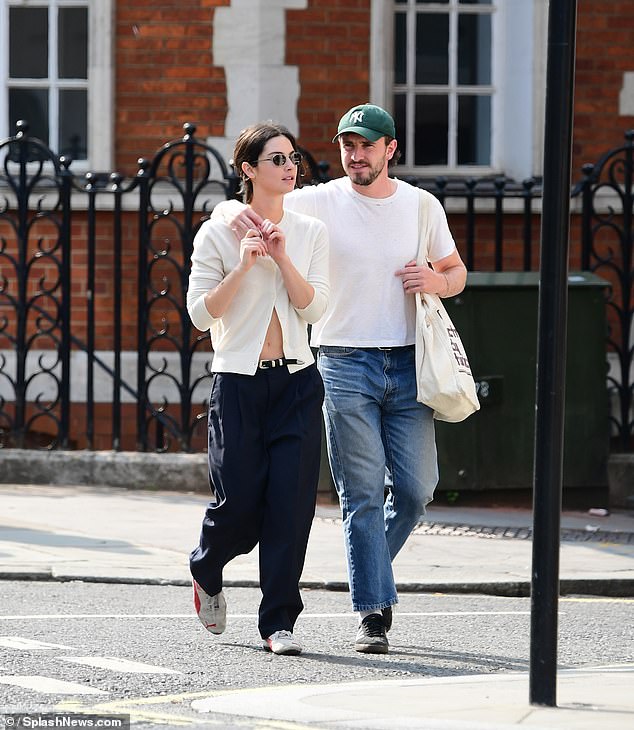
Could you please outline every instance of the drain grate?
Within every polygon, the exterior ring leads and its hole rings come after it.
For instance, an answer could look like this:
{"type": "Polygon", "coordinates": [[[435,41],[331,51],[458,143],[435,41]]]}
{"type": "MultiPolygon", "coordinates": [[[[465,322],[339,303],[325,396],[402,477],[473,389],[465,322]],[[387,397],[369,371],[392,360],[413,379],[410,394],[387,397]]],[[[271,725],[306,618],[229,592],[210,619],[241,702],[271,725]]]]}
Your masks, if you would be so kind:
{"type": "MultiPolygon", "coordinates": [[[[532,529],[525,527],[512,527],[452,524],[439,522],[422,522],[414,529],[413,534],[456,536],[464,536],[494,539],[532,539],[532,529]]],[[[588,530],[564,528],[560,532],[560,540],[568,542],[600,542],[616,544],[634,544],[634,533],[601,530],[592,528],[588,530]]]]}

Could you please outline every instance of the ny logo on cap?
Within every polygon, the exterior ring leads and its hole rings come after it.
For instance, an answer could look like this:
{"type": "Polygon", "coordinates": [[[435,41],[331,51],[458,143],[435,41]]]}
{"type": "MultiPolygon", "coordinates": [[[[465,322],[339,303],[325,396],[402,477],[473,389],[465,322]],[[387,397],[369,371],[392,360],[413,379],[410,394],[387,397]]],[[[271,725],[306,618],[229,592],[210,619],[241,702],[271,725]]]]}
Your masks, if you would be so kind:
{"type": "Polygon", "coordinates": [[[364,111],[360,110],[357,110],[352,113],[350,117],[351,121],[351,123],[360,123],[363,121],[364,111]]]}

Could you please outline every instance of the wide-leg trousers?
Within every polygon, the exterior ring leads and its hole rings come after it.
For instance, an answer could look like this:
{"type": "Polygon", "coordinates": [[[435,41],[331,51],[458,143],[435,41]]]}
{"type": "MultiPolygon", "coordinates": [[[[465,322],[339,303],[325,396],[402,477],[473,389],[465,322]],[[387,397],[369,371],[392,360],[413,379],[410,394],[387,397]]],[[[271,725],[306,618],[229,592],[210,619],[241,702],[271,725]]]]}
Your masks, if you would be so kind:
{"type": "Polygon", "coordinates": [[[222,590],[224,566],[237,555],[248,553],[259,543],[259,568],[262,597],[259,609],[258,628],[263,639],[280,630],[292,631],[296,620],[303,607],[299,587],[311,525],[314,515],[320,464],[321,434],[321,407],[324,393],[322,380],[314,364],[292,374],[284,367],[257,370],[254,376],[226,373],[214,373],[208,415],[208,456],[210,485],[214,496],[205,513],[199,543],[190,555],[190,568],[193,577],[210,596],[222,590]]]}

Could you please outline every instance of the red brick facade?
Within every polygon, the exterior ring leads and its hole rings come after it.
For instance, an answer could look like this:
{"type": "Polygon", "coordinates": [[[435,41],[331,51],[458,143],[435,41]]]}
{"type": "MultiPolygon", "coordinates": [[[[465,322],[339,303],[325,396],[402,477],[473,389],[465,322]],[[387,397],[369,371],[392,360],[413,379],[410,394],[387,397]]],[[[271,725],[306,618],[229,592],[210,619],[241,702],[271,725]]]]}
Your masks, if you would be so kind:
{"type": "Polygon", "coordinates": [[[579,0],[578,4],[573,149],[573,179],[580,177],[581,166],[586,162],[595,162],[604,152],[623,143],[625,131],[634,127],[634,116],[619,116],[619,96],[625,72],[634,72],[634,3],[627,0],[579,0]]]}
{"type": "Polygon", "coordinates": [[[166,140],[179,136],[184,122],[197,123],[199,136],[223,135],[226,110],[226,92],[224,69],[213,65],[212,54],[213,16],[215,7],[230,5],[230,0],[179,0],[175,2],[144,0],[117,0],[115,27],[115,139],[116,169],[129,173],[135,171],[138,156],[151,156],[166,140]]]}
{"type": "MultiPolygon", "coordinates": [[[[134,173],[138,156],[151,156],[166,140],[178,136],[185,121],[196,123],[199,136],[223,136],[227,106],[224,68],[214,65],[212,49],[214,8],[230,5],[230,0],[184,0],[177,2],[142,0],[117,0],[115,30],[115,139],[116,169],[134,173]]],[[[326,159],[336,166],[338,157],[331,143],[332,133],[342,112],[354,103],[370,98],[370,0],[309,0],[307,9],[286,10],[286,63],[299,68],[300,92],[298,111],[301,143],[318,159],[326,159]]],[[[619,97],[625,72],[634,70],[634,2],[614,0],[579,0],[575,97],[573,178],[579,177],[582,163],[594,161],[605,151],[621,143],[624,131],[634,125],[634,116],[619,116],[619,97]]]]}
{"type": "Polygon", "coordinates": [[[338,156],[331,140],[341,115],[353,104],[369,100],[370,48],[370,0],[309,0],[308,9],[287,11],[286,63],[298,66],[301,90],[298,106],[301,142],[318,159],[328,160],[336,173],[338,166],[338,156]]]}

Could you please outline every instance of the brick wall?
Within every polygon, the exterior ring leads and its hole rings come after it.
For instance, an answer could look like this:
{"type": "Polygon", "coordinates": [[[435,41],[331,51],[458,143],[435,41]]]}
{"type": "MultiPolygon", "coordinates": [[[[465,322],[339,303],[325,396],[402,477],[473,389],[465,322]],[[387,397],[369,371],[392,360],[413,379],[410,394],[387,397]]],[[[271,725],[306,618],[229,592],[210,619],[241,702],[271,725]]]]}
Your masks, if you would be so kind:
{"type": "MultiPolygon", "coordinates": [[[[199,136],[223,136],[227,109],[224,69],[213,64],[212,45],[214,8],[229,5],[231,0],[184,0],[180,3],[146,0],[117,0],[115,53],[116,61],[116,105],[115,136],[117,169],[134,174],[138,156],[151,156],[166,140],[179,136],[184,120],[196,123],[199,136]]],[[[298,66],[301,89],[298,108],[302,144],[318,159],[327,159],[333,166],[333,172],[339,175],[338,155],[330,140],[341,114],[353,104],[368,100],[370,56],[370,0],[309,0],[307,9],[286,10],[286,64],[298,66]]],[[[619,96],[625,71],[634,71],[634,3],[629,0],[579,0],[573,152],[573,178],[579,178],[582,163],[594,161],[605,151],[621,143],[624,131],[634,125],[634,117],[619,116],[619,96]]]]}
{"type": "Polygon", "coordinates": [[[298,66],[301,90],[298,108],[302,144],[308,148],[317,160],[326,159],[332,164],[331,175],[341,174],[337,149],[331,141],[339,120],[343,113],[353,105],[367,101],[369,96],[370,40],[370,0],[309,0],[307,10],[287,10],[286,64],[298,66]]]}
{"type": "Polygon", "coordinates": [[[214,8],[229,5],[231,0],[144,0],[117,0],[115,31],[116,82],[115,100],[115,168],[127,174],[136,173],[138,156],[150,157],[165,141],[180,136],[183,122],[189,121],[197,124],[199,136],[224,134],[224,123],[226,112],[226,91],[224,69],[213,65],[212,42],[214,8]]]}
{"type": "Polygon", "coordinates": [[[582,164],[588,162],[594,163],[603,153],[623,143],[625,130],[634,127],[634,116],[619,116],[619,95],[623,82],[623,72],[634,72],[634,2],[630,0],[579,0],[578,5],[573,147],[573,179],[579,179],[582,164]]]}

